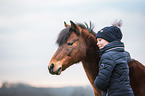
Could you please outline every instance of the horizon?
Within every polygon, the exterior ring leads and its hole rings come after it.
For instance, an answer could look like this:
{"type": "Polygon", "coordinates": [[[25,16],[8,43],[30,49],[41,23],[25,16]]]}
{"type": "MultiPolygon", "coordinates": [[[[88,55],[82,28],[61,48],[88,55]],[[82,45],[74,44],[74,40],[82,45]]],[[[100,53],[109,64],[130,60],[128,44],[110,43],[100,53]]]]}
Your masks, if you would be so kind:
{"type": "Polygon", "coordinates": [[[47,86],[41,85],[31,84],[27,82],[12,82],[2,81],[4,82],[0,82],[0,88],[2,88],[3,84],[13,85],[11,86],[20,84],[24,85],[27,85],[32,87],[41,88],[58,88],[71,87],[86,87],[91,86],[92,88],[91,84],[88,84],[84,85],[86,84],[82,85],[77,85],[79,84],[73,85],[64,85],[64,84],[59,86],[51,85],[53,86],[45,85],[47,86]]]}

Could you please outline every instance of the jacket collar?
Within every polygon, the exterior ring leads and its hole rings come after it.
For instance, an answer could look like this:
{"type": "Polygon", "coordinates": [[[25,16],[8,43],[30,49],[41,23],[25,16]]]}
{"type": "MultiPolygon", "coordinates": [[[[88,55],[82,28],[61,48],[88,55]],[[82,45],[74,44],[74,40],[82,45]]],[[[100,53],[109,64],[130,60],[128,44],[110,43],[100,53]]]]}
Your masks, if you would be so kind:
{"type": "Polygon", "coordinates": [[[115,41],[111,42],[108,44],[103,48],[98,51],[100,55],[101,55],[106,52],[111,51],[112,51],[124,52],[124,43],[123,43],[119,41],[115,41]]]}

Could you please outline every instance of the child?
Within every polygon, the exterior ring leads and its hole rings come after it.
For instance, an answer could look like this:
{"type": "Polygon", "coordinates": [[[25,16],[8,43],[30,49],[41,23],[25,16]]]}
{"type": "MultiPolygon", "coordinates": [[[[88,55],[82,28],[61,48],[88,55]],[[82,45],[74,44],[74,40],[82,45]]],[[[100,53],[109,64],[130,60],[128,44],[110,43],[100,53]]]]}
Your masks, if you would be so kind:
{"type": "Polygon", "coordinates": [[[102,96],[134,96],[133,91],[130,85],[129,72],[128,62],[130,61],[130,57],[129,53],[124,50],[124,45],[121,41],[122,37],[122,33],[120,29],[116,26],[109,26],[111,27],[106,27],[102,29],[96,34],[97,44],[100,50],[99,51],[100,56],[101,58],[99,64],[99,71],[98,75],[95,80],[94,85],[99,89],[102,91],[102,96]]]}

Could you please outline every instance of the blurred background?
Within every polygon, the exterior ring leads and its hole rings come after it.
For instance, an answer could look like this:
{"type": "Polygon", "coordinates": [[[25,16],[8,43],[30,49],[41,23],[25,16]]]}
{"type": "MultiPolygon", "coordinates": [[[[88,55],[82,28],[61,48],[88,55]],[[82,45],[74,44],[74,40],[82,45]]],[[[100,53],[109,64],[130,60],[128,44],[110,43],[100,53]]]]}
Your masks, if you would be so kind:
{"type": "Polygon", "coordinates": [[[145,38],[145,0],[0,0],[0,89],[4,85],[8,86],[9,82],[11,85],[19,83],[26,84],[30,86],[37,87],[47,87],[56,88],[72,86],[81,86],[86,88],[86,86],[91,86],[87,78],[81,63],[76,64],[72,66],[67,69],[59,76],[49,74],[47,67],[50,60],[53,55],[58,47],[56,43],[57,36],[64,27],[64,20],[70,25],[70,20],[77,23],[92,22],[95,26],[94,32],[99,31],[102,27],[110,26],[114,20],[122,20],[123,24],[121,28],[123,35],[123,40],[122,40],[125,44],[125,48],[131,55],[131,57],[139,61],[145,65],[145,42],[144,44],[145,38]]]}

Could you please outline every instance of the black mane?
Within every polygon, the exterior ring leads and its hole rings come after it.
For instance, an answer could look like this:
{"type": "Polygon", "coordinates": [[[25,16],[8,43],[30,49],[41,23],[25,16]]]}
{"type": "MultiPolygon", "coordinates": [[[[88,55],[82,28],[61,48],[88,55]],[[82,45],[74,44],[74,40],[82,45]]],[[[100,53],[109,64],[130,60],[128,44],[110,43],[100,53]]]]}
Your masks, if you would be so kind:
{"type": "MultiPolygon", "coordinates": [[[[70,36],[73,31],[72,31],[70,26],[67,27],[60,32],[60,34],[59,34],[56,42],[59,46],[65,43],[66,43],[66,42],[70,36]]],[[[86,25],[79,23],[76,24],[83,29],[87,29],[88,31],[89,32],[94,35],[97,34],[93,31],[94,27],[94,25],[92,28],[92,24],[90,21],[90,26],[89,28],[87,23],[84,24],[86,25]]]]}

